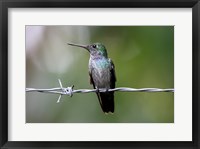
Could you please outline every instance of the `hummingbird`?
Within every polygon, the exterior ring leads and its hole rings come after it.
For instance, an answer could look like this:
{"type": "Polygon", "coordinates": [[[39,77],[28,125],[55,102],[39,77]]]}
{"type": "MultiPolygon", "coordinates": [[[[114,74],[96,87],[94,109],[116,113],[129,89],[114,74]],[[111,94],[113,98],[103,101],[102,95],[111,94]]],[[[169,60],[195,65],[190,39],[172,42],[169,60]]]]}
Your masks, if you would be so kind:
{"type": "MultiPolygon", "coordinates": [[[[89,68],[90,84],[92,84],[95,90],[96,89],[106,89],[106,90],[115,88],[116,77],[115,72],[115,67],[113,62],[108,56],[106,48],[102,43],[96,43],[88,45],[81,45],[72,43],[68,43],[68,45],[79,47],[86,49],[90,54],[89,63],[89,68]]],[[[96,92],[99,102],[104,113],[110,113],[108,112],[114,113],[114,92],[96,92]]]]}

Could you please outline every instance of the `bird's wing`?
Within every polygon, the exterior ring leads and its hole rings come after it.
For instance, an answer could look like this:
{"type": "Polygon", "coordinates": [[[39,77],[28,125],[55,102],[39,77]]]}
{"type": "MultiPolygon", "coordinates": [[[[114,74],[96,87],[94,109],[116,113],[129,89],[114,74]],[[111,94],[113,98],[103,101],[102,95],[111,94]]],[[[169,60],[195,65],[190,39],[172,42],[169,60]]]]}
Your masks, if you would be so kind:
{"type": "MultiPolygon", "coordinates": [[[[96,89],[92,76],[92,72],[91,71],[93,70],[89,71],[90,80],[90,84],[92,84],[94,89],[96,89]]],[[[96,92],[96,93],[98,97],[99,102],[102,108],[102,102],[100,97],[100,93],[96,92]]]]}
{"type": "Polygon", "coordinates": [[[89,71],[90,80],[90,84],[92,84],[95,90],[95,86],[92,76],[92,71],[93,70],[89,71]]]}
{"type": "Polygon", "coordinates": [[[111,64],[111,69],[110,70],[111,76],[110,80],[111,78],[110,82],[111,82],[110,86],[111,88],[115,88],[115,82],[117,81],[115,71],[115,67],[113,62],[110,58],[109,61],[111,64]]]}
{"type": "Polygon", "coordinates": [[[95,85],[92,77],[92,72],[91,71],[93,70],[89,71],[90,80],[90,84],[92,84],[95,89],[95,85]]]}

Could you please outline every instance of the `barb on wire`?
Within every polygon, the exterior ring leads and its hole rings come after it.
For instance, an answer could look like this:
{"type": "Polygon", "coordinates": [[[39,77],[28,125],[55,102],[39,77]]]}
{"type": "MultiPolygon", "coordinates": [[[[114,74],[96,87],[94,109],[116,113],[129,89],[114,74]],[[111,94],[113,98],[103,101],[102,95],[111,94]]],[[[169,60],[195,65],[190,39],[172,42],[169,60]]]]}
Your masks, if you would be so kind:
{"type": "Polygon", "coordinates": [[[169,89],[150,88],[139,88],[141,89],[131,88],[123,87],[111,89],[80,89],[74,90],[74,84],[73,86],[64,88],[59,78],[58,80],[60,87],[56,88],[44,89],[26,88],[26,92],[39,92],[46,93],[59,94],[59,99],[58,97],[57,103],[59,103],[61,99],[62,95],[67,95],[71,97],[72,97],[74,93],[82,93],[99,92],[112,92],[116,91],[125,92],[174,92],[174,89],[171,88],[169,89]]]}

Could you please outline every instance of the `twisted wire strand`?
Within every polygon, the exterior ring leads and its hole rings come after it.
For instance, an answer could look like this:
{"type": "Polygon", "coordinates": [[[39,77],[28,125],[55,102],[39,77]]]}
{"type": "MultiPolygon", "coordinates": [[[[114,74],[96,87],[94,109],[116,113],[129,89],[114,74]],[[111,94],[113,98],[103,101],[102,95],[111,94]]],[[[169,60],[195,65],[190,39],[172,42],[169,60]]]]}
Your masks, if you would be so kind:
{"type": "Polygon", "coordinates": [[[65,88],[63,87],[61,82],[59,78],[59,83],[60,87],[47,89],[42,89],[30,88],[26,88],[26,92],[36,92],[47,93],[58,94],[60,95],[57,101],[58,102],[60,102],[62,94],[63,95],[67,95],[71,97],[72,97],[74,93],[82,93],[99,92],[113,92],[117,91],[124,92],[174,92],[174,89],[172,88],[167,89],[153,88],[142,88],[138,89],[134,88],[122,87],[111,89],[80,89],[74,90],[73,88],[74,86],[69,87],[65,88]]]}

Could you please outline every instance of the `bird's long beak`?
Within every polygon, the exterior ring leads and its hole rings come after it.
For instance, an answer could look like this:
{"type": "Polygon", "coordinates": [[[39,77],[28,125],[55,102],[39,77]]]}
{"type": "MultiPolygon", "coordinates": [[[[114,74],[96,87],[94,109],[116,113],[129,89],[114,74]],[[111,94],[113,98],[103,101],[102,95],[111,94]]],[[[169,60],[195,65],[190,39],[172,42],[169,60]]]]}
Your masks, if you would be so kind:
{"type": "Polygon", "coordinates": [[[84,45],[75,44],[71,43],[68,43],[68,45],[79,47],[83,48],[89,51],[88,46],[84,45]]]}

